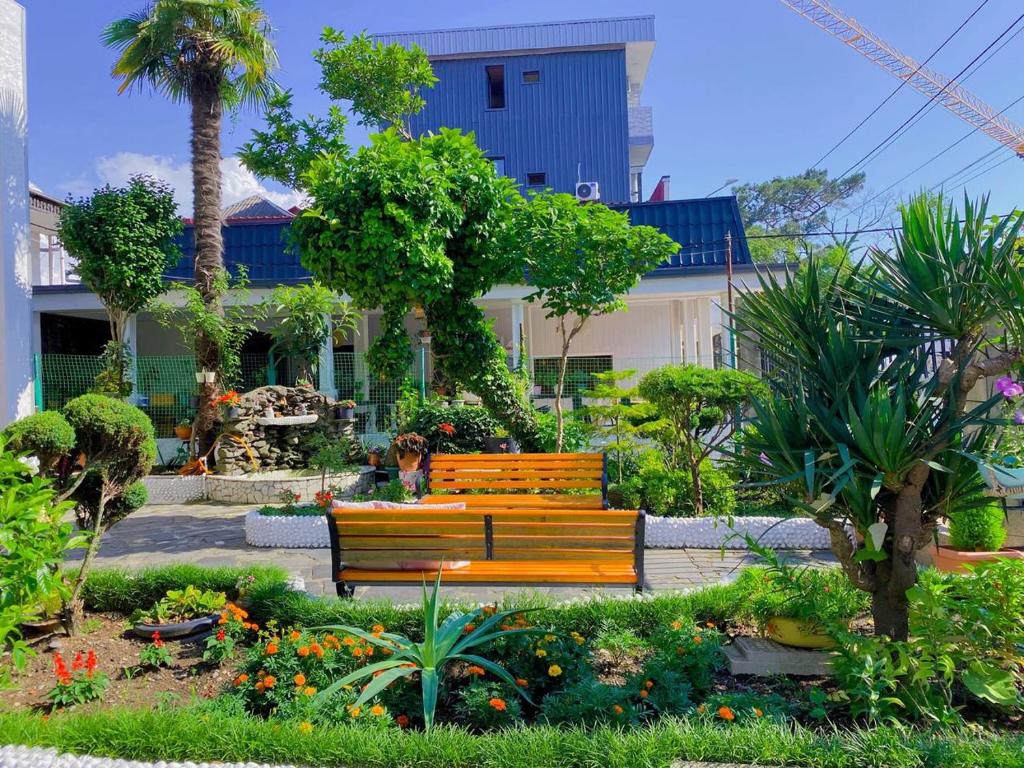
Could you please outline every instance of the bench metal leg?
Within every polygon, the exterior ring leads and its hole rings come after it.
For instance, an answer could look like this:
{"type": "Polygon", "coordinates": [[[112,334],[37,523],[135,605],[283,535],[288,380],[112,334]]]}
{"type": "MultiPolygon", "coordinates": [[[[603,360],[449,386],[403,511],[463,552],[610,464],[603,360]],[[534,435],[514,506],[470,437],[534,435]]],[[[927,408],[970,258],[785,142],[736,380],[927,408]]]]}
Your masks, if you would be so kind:
{"type": "Polygon", "coordinates": [[[337,582],[336,585],[337,593],[339,597],[348,599],[354,597],[354,587],[344,582],[337,582]]]}

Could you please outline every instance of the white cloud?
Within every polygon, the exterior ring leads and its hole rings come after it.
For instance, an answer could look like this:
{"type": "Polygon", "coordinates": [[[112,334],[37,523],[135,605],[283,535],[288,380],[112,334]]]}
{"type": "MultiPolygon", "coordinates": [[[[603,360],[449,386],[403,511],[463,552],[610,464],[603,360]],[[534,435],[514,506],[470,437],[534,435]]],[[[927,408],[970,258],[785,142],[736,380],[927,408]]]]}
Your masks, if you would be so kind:
{"type": "MultiPolygon", "coordinates": [[[[95,165],[95,184],[91,186],[84,178],[71,179],[60,186],[64,193],[83,194],[91,191],[92,187],[106,184],[123,185],[134,174],[144,173],[163,180],[175,190],[175,199],[183,216],[192,216],[192,189],[191,166],[190,162],[178,162],[174,157],[127,152],[122,152],[117,154],[99,158],[95,165]]],[[[302,203],[304,196],[294,190],[278,191],[269,189],[244,167],[238,157],[230,156],[221,160],[222,188],[222,205],[227,206],[253,195],[259,195],[285,208],[302,203]]]]}

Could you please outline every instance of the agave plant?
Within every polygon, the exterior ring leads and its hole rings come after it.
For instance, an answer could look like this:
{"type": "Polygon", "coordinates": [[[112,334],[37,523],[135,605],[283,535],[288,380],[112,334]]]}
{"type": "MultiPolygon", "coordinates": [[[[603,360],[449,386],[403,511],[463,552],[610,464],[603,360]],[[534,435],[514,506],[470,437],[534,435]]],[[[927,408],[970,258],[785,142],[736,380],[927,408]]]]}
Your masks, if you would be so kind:
{"type": "Polygon", "coordinates": [[[398,634],[384,633],[370,633],[355,627],[339,625],[316,628],[354,635],[391,653],[387,660],[365,666],[336,681],[318,694],[317,701],[323,701],[343,687],[371,678],[353,706],[360,707],[397,680],[420,674],[425,729],[429,731],[434,723],[441,676],[445,667],[455,661],[477,665],[494,674],[531,703],[525,692],[517,685],[513,676],[501,666],[470,651],[502,637],[529,634],[552,634],[549,630],[529,628],[498,629],[508,624],[507,618],[525,611],[501,611],[486,617],[483,607],[466,613],[455,612],[439,623],[438,595],[441,581],[440,568],[432,593],[428,596],[425,582],[423,586],[424,640],[418,643],[398,634]]]}

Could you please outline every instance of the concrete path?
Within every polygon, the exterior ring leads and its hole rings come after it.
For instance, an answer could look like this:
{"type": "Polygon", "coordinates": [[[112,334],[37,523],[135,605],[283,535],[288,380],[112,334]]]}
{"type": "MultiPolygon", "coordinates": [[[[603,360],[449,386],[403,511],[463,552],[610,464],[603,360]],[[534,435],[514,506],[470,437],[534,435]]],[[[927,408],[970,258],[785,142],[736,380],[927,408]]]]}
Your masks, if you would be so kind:
{"type": "MultiPolygon", "coordinates": [[[[247,545],[244,538],[244,517],[252,505],[192,503],[179,505],[149,505],[115,525],[104,538],[96,563],[97,567],[121,567],[132,569],[183,562],[206,566],[276,565],[302,578],[309,594],[334,594],[328,549],[255,548],[247,545]]],[[[756,558],[743,551],[684,549],[646,549],[645,566],[648,585],[653,590],[685,590],[731,580],[743,566],[755,562],[756,558]]],[[[357,597],[389,597],[399,602],[419,602],[420,587],[359,587],[357,597]]],[[[488,601],[507,590],[501,588],[451,587],[444,590],[448,595],[488,601]]],[[[627,593],[625,589],[589,590],[574,588],[544,588],[537,591],[565,598],[577,597],[592,591],[627,593]]],[[[830,552],[793,551],[791,556],[802,561],[831,562],[833,558],[830,552]]],[[[522,592],[518,587],[507,591],[522,592]]]]}

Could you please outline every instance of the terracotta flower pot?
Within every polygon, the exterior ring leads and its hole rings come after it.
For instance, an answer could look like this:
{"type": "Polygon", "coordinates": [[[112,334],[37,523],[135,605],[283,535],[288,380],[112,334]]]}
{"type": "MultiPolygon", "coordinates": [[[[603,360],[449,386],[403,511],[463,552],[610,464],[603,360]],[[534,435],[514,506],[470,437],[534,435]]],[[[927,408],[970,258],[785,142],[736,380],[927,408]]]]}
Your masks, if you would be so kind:
{"type": "Polygon", "coordinates": [[[173,428],[177,438],[183,441],[187,441],[191,439],[192,435],[192,426],[177,426],[173,428]]]}
{"type": "Polygon", "coordinates": [[[982,563],[995,561],[1001,559],[1024,559],[1024,550],[1018,549],[1004,549],[997,551],[962,551],[943,546],[937,546],[934,556],[934,565],[940,571],[956,573],[963,573],[967,571],[967,566],[976,566],[982,563]]]}
{"type": "Polygon", "coordinates": [[[399,467],[401,471],[410,472],[418,470],[423,457],[417,453],[399,453],[398,458],[399,467]]]}
{"type": "Polygon", "coordinates": [[[768,637],[781,644],[793,647],[812,649],[822,649],[834,647],[835,642],[831,637],[818,627],[799,619],[780,617],[773,617],[765,626],[765,631],[768,637]]]}
{"type": "Polygon", "coordinates": [[[382,459],[379,453],[369,453],[367,457],[367,461],[369,465],[375,468],[381,467],[382,463],[382,459]]]}

